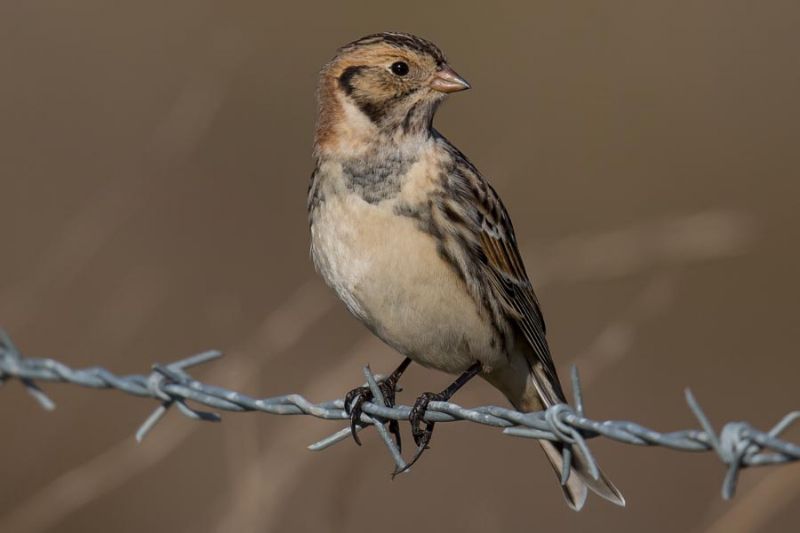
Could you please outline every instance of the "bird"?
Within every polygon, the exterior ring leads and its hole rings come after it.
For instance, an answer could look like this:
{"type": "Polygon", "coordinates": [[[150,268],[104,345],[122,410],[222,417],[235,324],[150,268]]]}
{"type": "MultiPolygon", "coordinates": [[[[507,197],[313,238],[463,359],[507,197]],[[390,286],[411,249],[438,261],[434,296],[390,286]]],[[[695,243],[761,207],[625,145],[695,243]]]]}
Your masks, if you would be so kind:
{"type": "MultiPolygon", "coordinates": [[[[520,252],[510,217],[496,190],[462,152],[432,126],[436,110],[449,94],[469,89],[471,85],[452,68],[440,48],[430,41],[401,31],[370,34],[341,47],[320,72],[317,95],[318,111],[313,153],[314,166],[307,197],[312,260],[319,274],[352,314],[374,334],[405,357],[399,367],[380,383],[386,405],[393,406],[398,380],[412,362],[459,377],[443,391],[422,393],[408,415],[417,449],[410,467],[430,444],[434,424],[423,419],[430,401],[446,401],[477,375],[499,390],[518,411],[536,411],[567,403],[546,338],[546,325],[520,252]]],[[[590,473],[589,460],[577,446],[565,455],[562,444],[541,439],[541,445],[557,476],[561,479],[564,457],[571,457],[568,480],[561,486],[568,504],[574,511],[583,508],[588,489],[609,501],[624,507],[623,495],[601,471],[596,478],[590,473]]],[[[345,396],[353,437],[360,444],[355,429],[360,422],[361,404],[372,398],[369,389],[361,386],[345,396]]],[[[389,428],[401,444],[396,420],[389,428]]]]}

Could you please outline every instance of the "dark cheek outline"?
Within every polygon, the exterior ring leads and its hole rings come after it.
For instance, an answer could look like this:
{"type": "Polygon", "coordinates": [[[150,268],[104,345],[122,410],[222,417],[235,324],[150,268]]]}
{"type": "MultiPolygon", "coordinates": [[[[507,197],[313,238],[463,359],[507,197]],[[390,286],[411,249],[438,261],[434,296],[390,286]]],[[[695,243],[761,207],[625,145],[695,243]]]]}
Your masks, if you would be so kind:
{"type": "MultiPolygon", "coordinates": [[[[339,85],[347,96],[351,97],[361,111],[365,113],[373,123],[379,126],[381,122],[391,109],[394,103],[413,94],[419,90],[418,86],[401,92],[381,102],[374,102],[355,95],[354,79],[362,74],[368,67],[363,65],[347,67],[338,78],[339,85]]],[[[404,123],[400,125],[405,127],[405,121],[411,120],[407,113],[404,123]]],[[[416,103],[411,110],[416,107],[416,103]]]]}
{"type": "Polygon", "coordinates": [[[338,78],[339,84],[343,91],[349,96],[353,93],[354,89],[353,82],[353,78],[360,74],[366,67],[364,66],[351,66],[346,68],[338,78]]]}

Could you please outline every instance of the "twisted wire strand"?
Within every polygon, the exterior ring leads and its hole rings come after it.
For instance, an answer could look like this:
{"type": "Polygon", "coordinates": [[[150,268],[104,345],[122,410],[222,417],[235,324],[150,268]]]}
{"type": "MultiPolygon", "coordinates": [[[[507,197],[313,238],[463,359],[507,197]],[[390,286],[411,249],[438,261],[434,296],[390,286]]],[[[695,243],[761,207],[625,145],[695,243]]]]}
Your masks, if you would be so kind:
{"type": "MultiPolygon", "coordinates": [[[[800,460],[800,445],[780,439],[780,434],[800,418],[800,411],[790,412],[768,431],[758,430],[746,422],[727,422],[718,434],[689,389],[684,395],[701,428],[662,433],[633,422],[621,420],[593,420],[584,416],[583,398],[577,372],[573,366],[572,373],[575,408],[565,404],[553,406],[542,412],[524,413],[497,406],[465,408],[451,402],[430,402],[424,420],[432,422],[466,421],[501,428],[505,435],[564,442],[565,465],[570,465],[571,446],[578,446],[588,459],[591,474],[597,478],[599,471],[586,442],[590,438],[602,436],[625,444],[666,447],[674,450],[700,452],[713,451],[728,468],[721,487],[724,499],[733,498],[739,473],[745,467],[783,464],[800,460]]],[[[7,334],[0,329],[0,386],[12,379],[17,379],[43,408],[51,411],[55,405],[36,382],[68,383],[96,389],[113,389],[135,396],[155,399],[161,403],[136,431],[136,440],[141,441],[174,405],[184,415],[196,420],[217,421],[221,419],[217,413],[199,410],[189,405],[187,401],[221,411],[242,412],[258,411],[278,415],[308,415],[329,420],[349,420],[343,399],[314,403],[297,394],[258,398],[196,380],[187,373],[186,369],[223,356],[219,351],[206,351],[167,365],[155,364],[149,374],[117,375],[101,367],[74,369],[54,359],[24,357],[7,334]]],[[[390,433],[383,425],[389,420],[408,420],[411,407],[403,405],[388,407],[384,405],[377,377],[365,366],[364,377],[375,399],[363,403],[359,431],[373,425],[387,447],[398,469],[404,469],[406,464],[390,433]]],[[[312,450],[321,450],[349,438],[350,425],[308,447],[312,450]]],[[[562,483],[566,483],[569,471],[562,472],[562,483]]]]}

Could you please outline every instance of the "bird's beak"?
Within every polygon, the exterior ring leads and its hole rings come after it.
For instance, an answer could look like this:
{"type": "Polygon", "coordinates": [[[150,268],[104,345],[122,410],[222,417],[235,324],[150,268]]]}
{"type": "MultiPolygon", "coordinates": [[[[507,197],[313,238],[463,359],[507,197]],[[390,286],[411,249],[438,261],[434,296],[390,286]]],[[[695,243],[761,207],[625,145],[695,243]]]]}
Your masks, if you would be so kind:
{"type": "Polygon", "coordinates": [[[444,93],[450,93],[465,90],[471,87],[469,83],[460,76],[448,65],[444,64],[435,74],[430,84],[430,87],[435,90],[444,93]]]}

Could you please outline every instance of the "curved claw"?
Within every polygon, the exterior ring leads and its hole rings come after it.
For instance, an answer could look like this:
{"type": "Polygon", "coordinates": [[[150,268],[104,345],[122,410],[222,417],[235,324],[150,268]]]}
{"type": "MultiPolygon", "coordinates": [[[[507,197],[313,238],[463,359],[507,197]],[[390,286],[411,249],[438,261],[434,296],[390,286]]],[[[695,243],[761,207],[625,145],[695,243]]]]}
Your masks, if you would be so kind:
{"type": "Polygon", "coordinates": [[[425,429],[421,427],[428,405],[432,401],[442,400],[443,394],[432,393],[428,392],[421,395],[415,402],[409,415],[409,420],[411,427],[412,433],[417,449],[414,455],[404,468],[397,470],[393,473],[393,477],[409,469],[421,456],[429,447],[435,424],[434,422],[425,422],[425,429]]]}
{"type": "Polygon", "coordinates": [[[435,422],[426,421],[424,431],[421,427],[430,401],[446,401],[466,383],[481,371],[483,365],[479,362],[475,362],[448,387],[440,393],[425,392],[417,398],[409,414],[409,420],[414,440],[417,445],[417,449],[412,459],[405,467],[395,471],[392,477],[404,472],[414,465],[428,447],[432,437],[435,422]]]}
{"type": "Polygon", "coordinates": [[[392,480],[396,476],[410,469],[414,465],[424,452],[429,448],[428,443],[429,445],[432,435],[433,423],[431,423],[423,433],[420,444],[414,454],[410,461],[408,461],[404,467],[400,469],[396,469],[392,474],[392,480]]]}
{"type": "Polygon", "coordinates": [[[359,424],[362,412],[362,406],[365,400],[372,399],[372,392],[366,387],[360,387],[349,391],[345,398],[345,411],[350,417],[350,424],[351,434],[356,444],[361,446],[361,442],[357,432],[357,425],[359,424]]]}
{"type": "MultiPolygon", "coordinates": [[[[345,397],[344,404],[345,411],[350,417],[350,427],[352,436],[357,445],[361,446],[361,442],[357,432],[357,427],[360,423],[361,415],[363,413],[362,406],[364,402],[373,400],[374,396],[369,388],[365,386],[356,388],[348,392],[345,397]]],[[[387,379],[380,381],[378,385],[384,398],[384,404],[388,407],[393,407],[395,404],[396,386],[396,379],[387,378],[387,379]]],[[[399,424],[397,420],[390,420],[387,428],[394,437],[399,450],[401,450],[401,440],[399,424]]]]}
{"type": "Polygon", "coordinates": [[[428,393],[423,393],[415,402],[409,415],[409,420],[412,431],[412,435],[417,446],[417,448],[411,460],[406,463],[405,467],[395,470],[392,475],[392,478],[406,471],[411,468],[428,448],[431,440],[435,423],[433,422],[425,422],[425,429],[421,427],[429,402],[439,400],[442,394],[428,393]]]}
{"type": "Polygon", "coordinates": [[[345,397],[344,402],[344,409],[346,414],[349,415],[351,414],[353,400],[358,396],[366,391],[368,389],[365,387],[358,387],[348,392],[345,397]]]}
{"type": "MultiPolygon", "coordinates": [[[[415,444],[420,447],[423,440],[428,433],[432,433],[434,424],[433,422],[426,422],[426,427],[424,431],[421,427],[421,423],[424,421],[424,417],[429,403],[437,399],[439,395],[434,393],[423,393],[415,402],[409,415],[409,420],[415,444]]],[[[431,440],[428,437],[428,442],[431,440]]]]}

